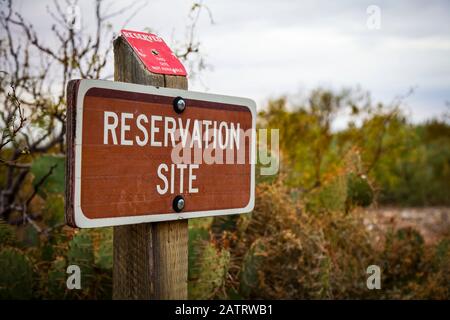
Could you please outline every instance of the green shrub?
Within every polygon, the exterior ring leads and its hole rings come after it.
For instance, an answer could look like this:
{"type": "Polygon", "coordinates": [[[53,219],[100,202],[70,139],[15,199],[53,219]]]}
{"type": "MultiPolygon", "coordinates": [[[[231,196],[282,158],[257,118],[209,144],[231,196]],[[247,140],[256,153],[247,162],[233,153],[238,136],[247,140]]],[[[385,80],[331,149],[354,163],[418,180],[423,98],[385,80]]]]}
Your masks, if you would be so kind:
{"type": "Polygon", "coordinates": [[[383,286],[386,288],[392,288],[403,285],[405,283],[412,280],[417,280],[421,275],[421,264],[424,257],[424,240],[420,233],[410,227],[397,230],[398,231],[388,233],[385,246],[381,258],[383,274],[383,286]]]}
{"type": "Polygon", "coordinates": [[[26,255],[20,250],[10,247],[5,247],[0,250],[0,299],[31,299],[33,296],[33,270],[30,262],[26,255]]]}

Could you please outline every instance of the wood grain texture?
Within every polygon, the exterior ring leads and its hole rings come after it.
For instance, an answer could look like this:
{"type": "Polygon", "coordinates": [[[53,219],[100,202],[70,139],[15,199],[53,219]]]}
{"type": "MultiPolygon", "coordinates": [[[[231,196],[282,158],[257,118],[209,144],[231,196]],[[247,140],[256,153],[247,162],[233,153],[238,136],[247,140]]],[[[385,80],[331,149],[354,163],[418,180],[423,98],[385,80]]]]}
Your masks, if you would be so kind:
{"type": "MultiPolygon", "coordinates": [[[[114,227],[113,280],[113,299],[187,299],[188,251],[188,220],[166,222],[114,227]]],[[[119,81],[157,86],[165,86],[173,88],[187,89],[187,79],[183,77],[158,75],[148,71],[123,38],[119,36],[114,43],[115,71],[115,80],[119,81]]]]}
{"type": "Polygon", "coordinates": [[[154,286],[154,297],[157,299],[187,299],[188,254],[188,220],[152,223],[153,249],[154,266],[153,273],[155,277],[154,286]]]}
{"type": "Polygon", "coordinates": [[[67,108],[66,135],[67,151],[65,171],[65,185],[66,183],[65,192],[65,219],[67,224],[73,227],[76,226],[74,219],[74,203],[75,187],[74,178],[75,174],[74,170],[75,154],[75,142],[76,120],[76,97],[80,80],[70,80],[67,86],[67,108]]]}
{"type": "Polygon", "coordinates": [[[115,227],[113,236],[114,240],[113,253],[114,260],[113,265],[113,299],[149,299],[153,298],[154,287],[153,274],[153,251],[152,224],[138,224],[115,227]]]}

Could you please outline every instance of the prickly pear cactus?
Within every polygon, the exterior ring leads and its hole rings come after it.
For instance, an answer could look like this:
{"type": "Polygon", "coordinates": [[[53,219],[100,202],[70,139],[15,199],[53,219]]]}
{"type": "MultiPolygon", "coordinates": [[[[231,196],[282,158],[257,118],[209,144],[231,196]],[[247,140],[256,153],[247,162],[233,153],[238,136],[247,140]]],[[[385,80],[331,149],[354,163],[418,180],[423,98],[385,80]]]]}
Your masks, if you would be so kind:
{"type": "MultiPolygon", "coordinates": [[[[191,299],[209,299],[216,298],[216,292],[223,292],[223,290],[228,271],[230,260],[230,252],[226,249],[219,250],[212,244],[208,243],[204,249],[202,254],[197,281],[191,283],[189,295],[191,299]]],[[[223,298],[222,296],[217,298],[223,298]]]]}
{"type": "Polygon", "coordinates": [[[343,211],[345,208],[347,196],[347,181],[345,176],[341,175],[336,177],[329,181],[325,182],[323,186],[315,190],[309,194],[306,203],[307,210],[311,212],[332,212],[343,211]]]}
{"type": "Polygon", "coordinates": [[[336,177],[319,190],[320,204],[321,208],[325,209],[326,211],[331,212],[343,211],[345,207],[345,202],[348,196],[347,193],[347,182],[345,176],[341,175],[336,177]]]}
{"type": "Polygon", "coordinates": [[[24,228],[24,234],[23,238],[21,242],[22,245],[28,248],[35,248],[39,245],[40,241],[39,233],[37,231],[31,224],[27,224],[24,228]]]}
{"type": "Polygon", "coordinates": [[[112,268],[113,260],[112,262],[113,256],[112,258],[113,250],[113,235],[112,228],[102,228],[96,231],[97,237],[97,245],[93,247],[95,247],[95,265],[100,268],[106,270],[111,270],[112,268]]]}
{"type": "Polygon", "coordinates": [[[89,230],[85,229],[79,231],[72,239],[69,245],[69,249],[67,255],[68,265],[76,265],[80,267],[81,271],[81,285],[83,289],[88,288],[92,281],[94,277],[94,265],[95,261],[94,256],[94,252],[92,239],[89,230]]]}
{"type": "Polygon", "coordinates": [[[63,299],[66,294],[66,278],[67,280],[66,267],[67,263],[63,257],[58,257],[52,263],[50,268],[48,272],[48,279],[47,283],[48,297],[51,299],[63,299]]]}
{"type": "Polygon", "coordinates": [[[43,218],[46,224],[50,226],[54,226],[64,222],[64,198],[63,194],[57,193],[48,194],[43,211],[43,218]]]}
{"type": "Polygon", "coordinates": [[[198,276],[200,264],[198,263],[201,258],[202,251],[205,247],[204,244],[209,238],[209,233],[206,228],[198,227],[190,227],[189,230],[188,264],[188,280],[196,279],[198,276]]]}
{"type": "Polygon", "coordinates": [[[373,202],[374,194],[372,188],[368,182],[366,177],[357,175],[353,173],[350,173],[347,178],[347,204],[351,206],[352,205],[360,206],[365,207],[369,206],[373,202]]]}
{"type": "Polygon", "coordinates": [[[5,221],[1,220],[0,221],[0,245],[3,246],[9,245],[13,245],[16,243],[16,239],[15,232],[14,228],[6,223],[5,221]]]}
{"type": "Polygon", "coordinates": [[[240,291],[244,297],[248,298],[257,289],[259,282],[258,271],[263,261],[264,256],[260,253],[263,253],[265,249],[262,241],[256,240],[247,252],[244,259],[240,275],[240,291]]]}
{"type": "Polygon", "coordinates": [[[4,247],[3,249],[0,249],[0,299],[31,299],[32,297],[33,273],[32,266],[29,260],[23,252],[17,249],[8,247],[4,247]]]}

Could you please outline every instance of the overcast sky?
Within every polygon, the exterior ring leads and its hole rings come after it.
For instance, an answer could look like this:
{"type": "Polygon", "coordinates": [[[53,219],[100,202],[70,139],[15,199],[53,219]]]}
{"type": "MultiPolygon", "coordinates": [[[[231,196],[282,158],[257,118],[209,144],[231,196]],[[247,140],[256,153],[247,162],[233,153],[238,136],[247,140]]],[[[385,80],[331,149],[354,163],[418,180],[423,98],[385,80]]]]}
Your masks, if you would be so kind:
{"type": "MultiPolygon", "coordinates": [[[[215,23],[211,25],[207,12],[203,12],[196,34],[207,62],[212,68],[201,73],[201,80],[191,81],[189,89],[253,98],[261,108],[267,99],[282,94],[306,94],[310,89],[320,86],[336,89],[359,86],[371,92],[373,100],[389,103],[397,96],[405,94],[411,87],[415,87],[415,93],[406,100],[407,110],[416,122],[438,115],[447,109],[445,101],[450,101],[450,1],[294,1],[256,0],[246,1],[204,0],[204,4],[211,10],[215,23]],[[370,15],[366,12],[368,5],[377,5],[381,11],[380,29],[370,30],[366,23],[370,15]]],[[[141,10],[126,27],[138,31],[149,27],[170,43],[184,38],[191,0],[149,0],[147,6],[141,10]]],[[[19,0],[17,3],[24,15],[34,22],[40,31],[48,27],[48,19],[45,13],[45,6],[52,1],[19,0]]],[[[89,29],[93,14],[92,7],[89,1],[81,1],[80,7],[83,26],[89,29]]],[[[118,32],[122,26],[123,18],[115,19],[112,27],[118,32]]],[[[115,1],[119,7],[128,1],[115,1]]]]}

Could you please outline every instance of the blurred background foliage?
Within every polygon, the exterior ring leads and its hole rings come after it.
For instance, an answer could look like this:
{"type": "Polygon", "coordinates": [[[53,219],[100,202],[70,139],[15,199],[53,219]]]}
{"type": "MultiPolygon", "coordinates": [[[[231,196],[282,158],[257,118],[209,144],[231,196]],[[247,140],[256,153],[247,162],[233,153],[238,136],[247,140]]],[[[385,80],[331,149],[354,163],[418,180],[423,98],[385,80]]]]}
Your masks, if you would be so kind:
{"type": "Polygon", "coordinates": [[[449,231],[435,244],[426,244],[420,232],[411,228],[390,229],[380,235],[380,231],[371,230],[365,222],[365,208],[376,208],[386,206],[450,206],[450,129],[447,116],[419,124],[412,123],[402,111],[402,99],[394,100],[391,105],[373,104],[369,94],[358,89],[336,92],[318,87],[298,104],[291,104],[286,96],[271,100],[259,114],[258,123],[260,128],[280,129],[280,172],[275,176],[258,176],[255,210],[251,214],[190,221],[190,234],[203,234],[190,240],[196,244],[197,251],[190,251],[190,268],[201,268],[211,264],[211,258],[221,271],[190,275],[190,298],[285,299],[450,299],[450,260],[449,231]],[[382,271],[382,290],[368,290],[366,268],[373,264],[380,266],[382,271]],[[337,118],[345,119],[346,125],[339,130],[334,127],[337,118]]]}
{"type": "MultiPolygon", "coordinates": [[[[448,115],[421,123],[413,123],[403,107],[401,96],[387,105],[373,102],[369,94],[358,88],[337,91],[319,87],[303,97],[277,97],[259,108],[258,123],[259,128],[280,129],[280,157],[272,156],[281,166],[277,175],[265,176],[260,174],[261,165],[257,165],[256,206],[250,214],[189,220],[189,297],[193,299],[245,299],[249,298],[300,299],[306,298],[341,299],[355,298],[450,299],[450,229],[430,244],[416,228],[376,229],[366,223],[368,209],[389,206],[450,206],[450,129],[448,115]],[[368,290],[366,268],[373,263],[382,268],[381,290],[368,290]]],[[[83,230],[72,229],[64,225],[64,180],[66,107],[65,90],[68,79],[81,78],[95,79],[104,78],[112,43],[111,17],[127,14],[131,19],[140,2],[133,2],[114,13],[104,1],[98,0],[92,3],[96,30],[76,29],[58,4],[48,8],[48,21],[54,26],[42,38],[36,33],[32,21],[25,20],[21,14],[21,6],[5,0],[0,15],[2,38],[0,42],[0,262],[0,299],[112,299],[112,228],[83,230]],[[67,268],[69,264],[78,264],[82,271],[81,290],[66,290],[67,268]],[[47,39],[53,39],[52,45],[48,46],[47,39]]],[[[201,1],[193,3],[188,16],[187,39],[174,48],[178,57],[190,66],[190,75],[205,68],[200,42],[195,35],[200,10],[206,10],[212,23],[211,11],[201,1]]]]}
{"type": "MultiPolygon", "coordinates": [[[[311,92],[303,102],[291,106],[286,97],[272,100],[258,114],[258,127],[280,129],[280,172],[274,176],[257,175],[256,206],[251,214],[189,220],[189,296],[193,299],[340,299],[355,298],[450,299],[450,232],[436,243],[426,244],[421,234],[412,228],[391,229],[380,237],[364,223],[364,208],[388,205],[403,206],[450,206],[450,127],[445,117],[414,125],[401,111],[401,101],[388,106],[371,103],[369,95],[358,90],[335,92],[320,88],[311,92]],[[368,290],[366,268],[373,263],[382,268],[382,290],[368,290]],[[347,120],[346,128],[338,130],[332,126],[339,117],[347,120]]],[[[20,212],[13,212],[8,220],[0,222],[0,299],[110,299],[112,295],[112,228],[77,230],[64,226],[64,156],[55,148],[31,159],[31,173],[21,192],[23,199],[32,199],[28,204],[28,211],[33,219],[23,217],[20,212]],[[78,264],[82,271],[82,290],[66,290],[66,267],[71,264],[78,264]]],[[[0,167],[0,179],[6,179],[5,170],[0,167]]],[[[7,154],[8,147],[0,151],[7,154]]]]}

